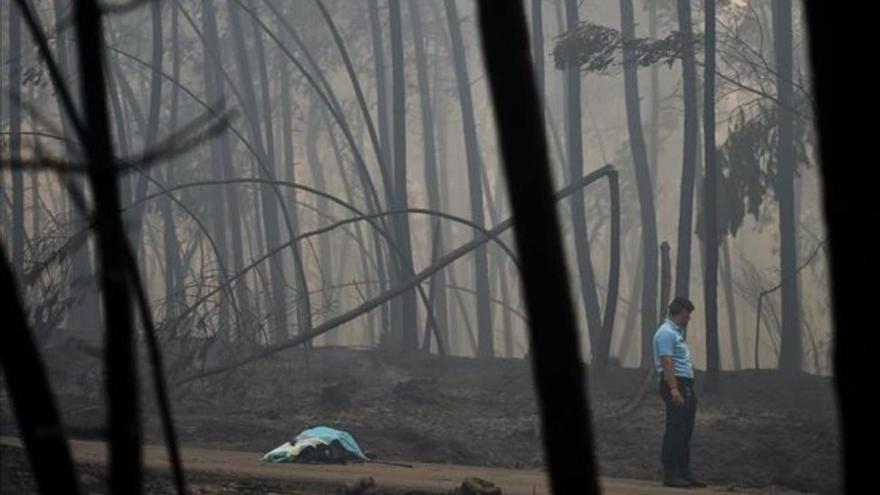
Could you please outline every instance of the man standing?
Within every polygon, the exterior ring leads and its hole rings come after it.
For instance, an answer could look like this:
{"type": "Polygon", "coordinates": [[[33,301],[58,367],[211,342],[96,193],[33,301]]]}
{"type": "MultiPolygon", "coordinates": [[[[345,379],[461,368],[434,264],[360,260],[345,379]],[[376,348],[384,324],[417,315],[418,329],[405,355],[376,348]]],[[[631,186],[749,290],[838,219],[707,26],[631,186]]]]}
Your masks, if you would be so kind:
{"type": "Polygon", "coordinates": [[[690,443],[693,431],[697,404],[697,399],[694,390],[694,370],[683,331],[690,320],[694,305],[687,298],[677,297],[669,304],[668,317],[656,332],[653,340],[654,362],[655,369],[660,376],[660,393],[665,403],[666,411],[665,431],[662,448],[662,460],[664,471],[664,486],[686,488],[707,486],[693,477],[690,467],[690,443]]]}

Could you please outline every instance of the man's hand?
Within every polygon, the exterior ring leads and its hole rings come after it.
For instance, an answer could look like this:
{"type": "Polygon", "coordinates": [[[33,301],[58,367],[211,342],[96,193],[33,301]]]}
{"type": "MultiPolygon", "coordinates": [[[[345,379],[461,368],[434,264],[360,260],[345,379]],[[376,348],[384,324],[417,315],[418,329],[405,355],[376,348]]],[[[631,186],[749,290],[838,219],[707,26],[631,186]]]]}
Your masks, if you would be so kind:
{"type": "Polygon", "coordinates": [[[684,404],[684,399],[679,390],[677,381],[674,374],[674,368],[673,361],[671,356],[662,356],[661,358],[663,369],[664,378],[670,389],[673,404],[680,406],[684,404]]]}
{"type": "Polygon", "coordinates": [[[671,391],[671,397],[673,404],[680,406],[684,404],[684,399],[678,388],[672,388],[671,391]]]}

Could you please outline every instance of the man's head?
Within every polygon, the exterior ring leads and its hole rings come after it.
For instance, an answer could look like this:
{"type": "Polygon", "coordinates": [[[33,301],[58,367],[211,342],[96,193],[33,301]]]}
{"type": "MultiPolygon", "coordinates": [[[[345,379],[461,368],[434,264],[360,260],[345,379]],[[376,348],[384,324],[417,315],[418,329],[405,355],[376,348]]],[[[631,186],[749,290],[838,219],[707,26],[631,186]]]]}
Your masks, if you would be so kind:
{"type": "Polygon", "coordinates": [[[683,297],[677,297],[669,304],[668,313],[669,319],[673,321],[681,327],[686,327],[691,318],[691,314],[695,307],[691,301],[683,297]]]}

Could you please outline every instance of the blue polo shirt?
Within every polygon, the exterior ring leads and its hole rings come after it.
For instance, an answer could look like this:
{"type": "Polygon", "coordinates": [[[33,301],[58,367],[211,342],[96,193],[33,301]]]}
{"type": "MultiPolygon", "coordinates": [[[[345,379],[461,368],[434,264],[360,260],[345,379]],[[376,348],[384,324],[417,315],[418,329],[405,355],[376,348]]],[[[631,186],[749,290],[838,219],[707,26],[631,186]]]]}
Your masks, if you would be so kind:
{"type": "Polygon", "coordinates": [[[673,361],[675,375],[679,377],[692,378],[694,377],[693,365],[691,361],[687,344],[682,334],[682,328],[670,319],[666,319],[656,332],[653,341],[654,367],[662,379],[663,371],[661,356],[671,356],[673,361]]]}

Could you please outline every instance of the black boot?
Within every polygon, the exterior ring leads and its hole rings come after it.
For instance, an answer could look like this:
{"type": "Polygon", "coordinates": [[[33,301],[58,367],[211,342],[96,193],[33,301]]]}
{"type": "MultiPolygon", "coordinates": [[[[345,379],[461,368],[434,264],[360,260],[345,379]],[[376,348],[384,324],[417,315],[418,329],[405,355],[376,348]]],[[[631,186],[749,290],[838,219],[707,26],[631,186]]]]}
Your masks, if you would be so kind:
{"type": "Polygon", "coordinates": [[[683,473],[682,478],[689,483],[691,487],[698,488],[704,488],[708,486],[706,484],[696,479],[690,471],[683,473]]]}
{"type": "Polygon", "coordinates": [[[664,477],[663,485],[668,487],[685,488],[691,488],[692,484],[688,480],[681,476],[677,474],[665,474],[664,477]]]}

